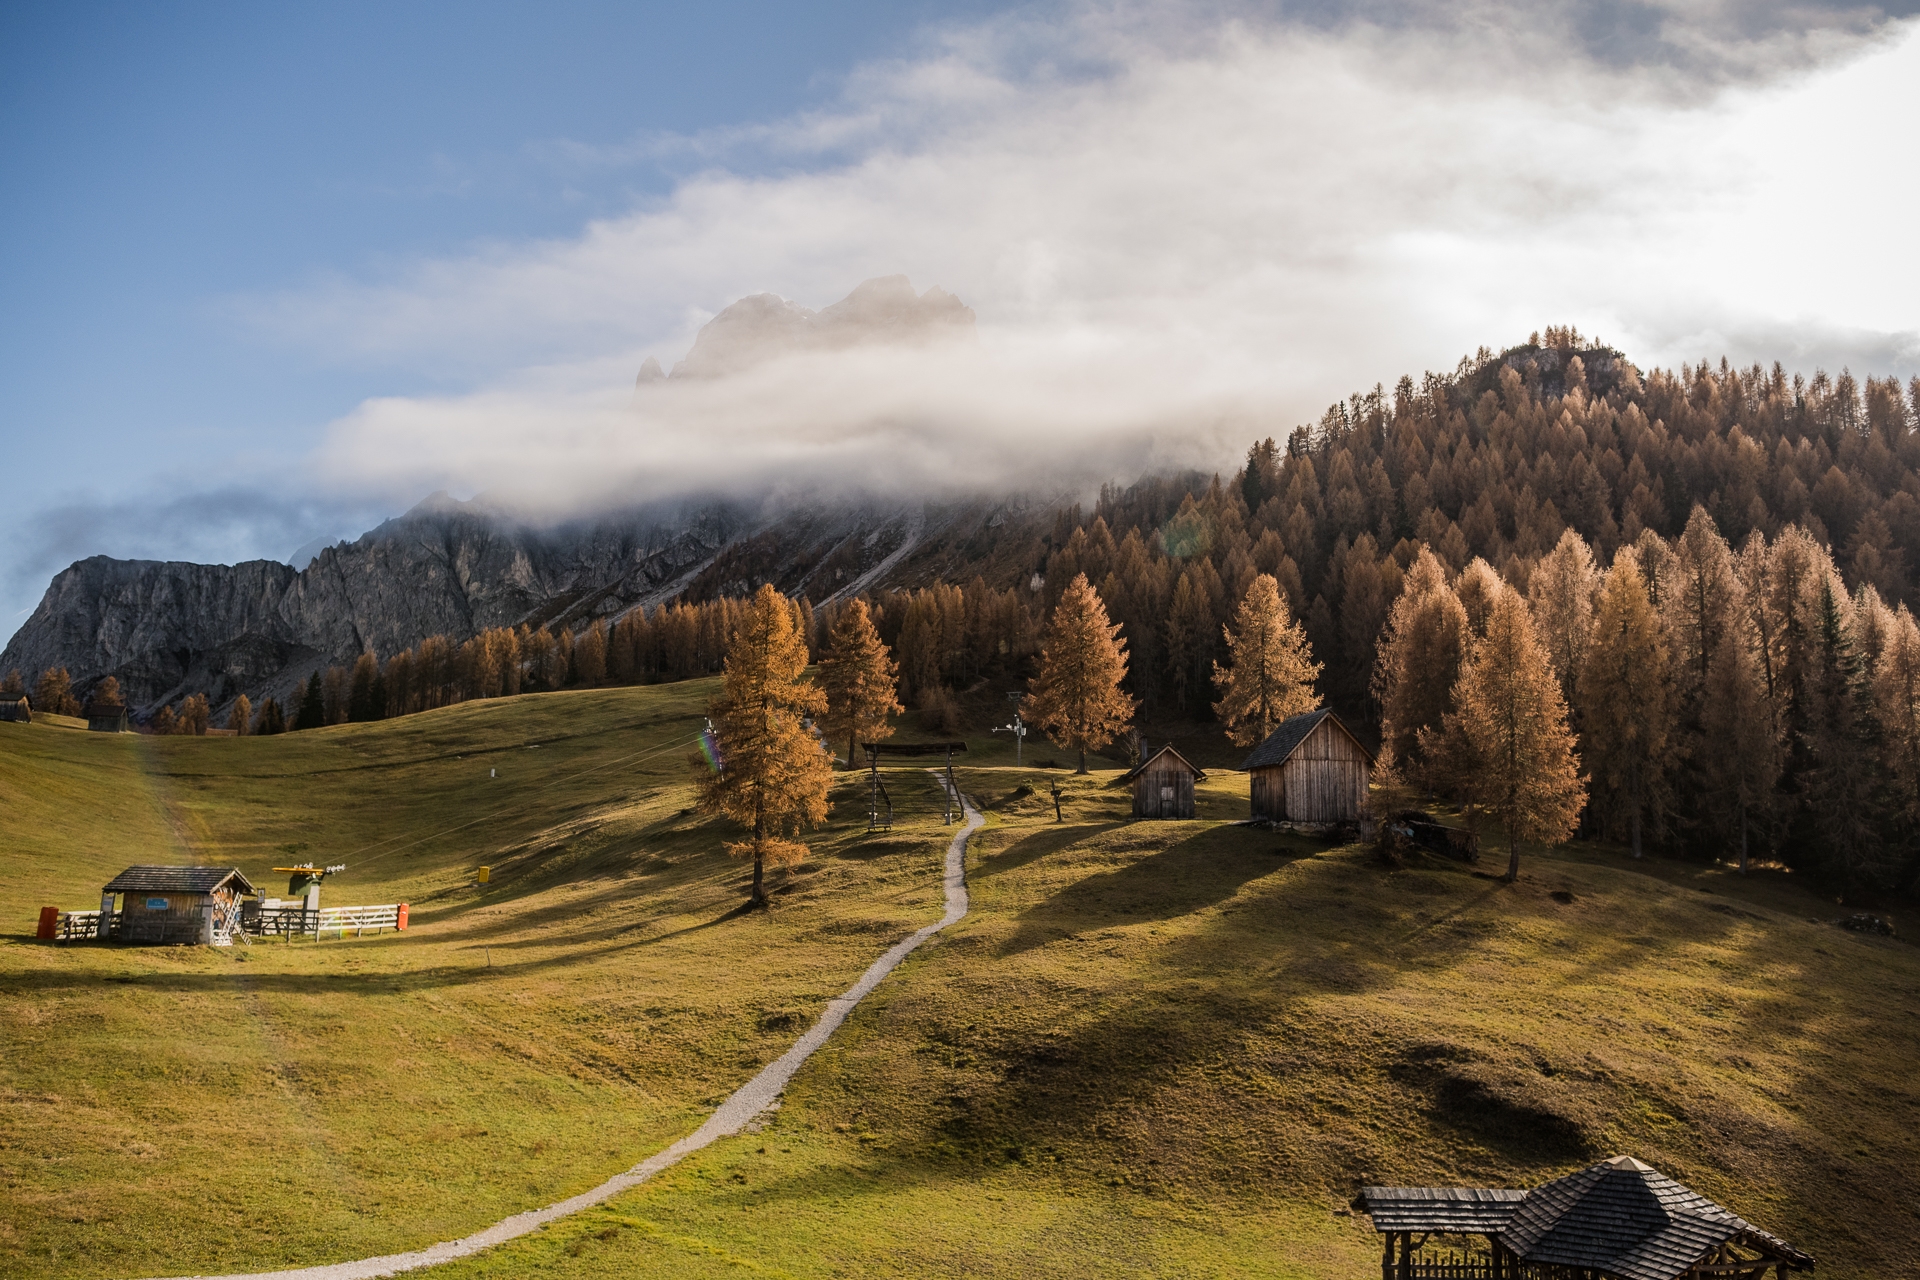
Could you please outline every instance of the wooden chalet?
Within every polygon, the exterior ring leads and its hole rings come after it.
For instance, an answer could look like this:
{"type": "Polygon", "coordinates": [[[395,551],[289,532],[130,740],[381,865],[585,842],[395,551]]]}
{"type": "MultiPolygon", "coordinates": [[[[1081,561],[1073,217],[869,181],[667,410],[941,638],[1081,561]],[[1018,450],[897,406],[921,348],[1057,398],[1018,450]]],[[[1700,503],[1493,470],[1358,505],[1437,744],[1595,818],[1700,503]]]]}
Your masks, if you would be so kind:
{"type": "Polygon", "coordinates": [[[131,727],[128,710],[123,703],[91,701],[86,706],[85,713],[89,731],[121,733],[129,732],[131,727]]]}
{"type": "Polygon", "coordinates": [[[1777,1279],[1814,1267],[1814,1259],[1636,1159],[1620,1155],[1529,1191],[1475,1188],[1365,1188],[1356,1202],[1384,1238],[1381,1280],[1764,1280],[1771,1270],[1777,1279]],[[1435,1237],[1457,1240],[1478,1236],[1485,1241],[1485,1251],[1441,1247],[1435,1237]]]}
{"type": "Polygon", "coordinates": [[[0,722],[31,722],[32,716],[31,700],[28,694],[23,693],[0,693],[0,722]]]}
{"type": "Polygon", "coordinates": [[[1256,819],[1328,824],[1358,821],[1366,802],[1373,755],[1330,710],[1323,708],[1284,720],[1248,757],[1241,768],[1250,774],[1251,814],[1256,819]]]}
{"type": "Polygon", "coordinates": [[[102,888],[101,917],[113,923],[100,934],[123,942],[228,945],[240,927],[242,899],[255,895],[255,889],[238,869],[217,867],[144,865],[129,867],[102,888]],[[124,904],[116,914],[114,897],[120,896],[124,904]]]}
{"type": "Polygon", "coordinates": [[[1195,784],[1207,775],[1168,745],[1153,753],[1127,774],[1124,780],[1132,783],[1133,791],[1132,817],[1148,819],[1191,819],[1195,817],[1195,784]]]}

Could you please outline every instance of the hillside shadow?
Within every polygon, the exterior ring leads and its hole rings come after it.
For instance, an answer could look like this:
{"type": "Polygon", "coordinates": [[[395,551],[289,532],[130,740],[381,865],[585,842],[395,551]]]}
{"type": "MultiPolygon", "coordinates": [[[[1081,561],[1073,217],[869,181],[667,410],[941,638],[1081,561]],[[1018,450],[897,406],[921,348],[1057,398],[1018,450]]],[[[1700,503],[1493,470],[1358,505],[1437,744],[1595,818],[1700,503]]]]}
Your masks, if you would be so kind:
{"type": "Polygon", "coordinates": [[[1098,824],[1058,824],[1046,826],[1022,837],[994,853],[977,855],[973,869],[969,873],[970,878],[986,878],[1016,870],[1044,857],[1061,851],[1076,843],[1116,830],[1124,824],[1118,823],[1098,824]]]}
{"type": "Polygon", "coordinates": [[[1293,860],[1289,852],[1276,854],[1248,849],[1237,828],[1213,828],[1195,832],[1120,867],[1082,877],[1017,915],[1015,934],[999,949],[1002,956],[1013,956],[1055,940],[1075,936],[1086,930],[1111,927],[1116,921],[1143,922],[1174,919],[1215,905],[1236,895],[1245,884],[1293,860]]]}

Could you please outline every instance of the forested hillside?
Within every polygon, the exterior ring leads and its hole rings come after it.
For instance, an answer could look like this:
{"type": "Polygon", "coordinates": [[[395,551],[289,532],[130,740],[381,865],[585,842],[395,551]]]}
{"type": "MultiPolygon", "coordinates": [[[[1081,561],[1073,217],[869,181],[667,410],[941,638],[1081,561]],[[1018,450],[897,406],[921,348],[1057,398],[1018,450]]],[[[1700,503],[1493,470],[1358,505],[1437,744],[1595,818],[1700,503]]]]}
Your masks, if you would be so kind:
{"type": "MultiPolygon", "coordinates": [[[[1920,644],[1911,614],[1920,555],[1920,383],[1705,365],[1645,373],[1570,329],[1551,329],[1523,346],[1334,404],[1316,424],[1255,443],[1235,475],[1162,477],[1104,490],[1094,505],[986,516],[923,547],[869,597],[880,634],[899,660],[903,697],[945,727],[957,727],[954,696],[985,676],[1024,677],[1048,611],[1077,573],[1088,575],[1129,644],[1128,685],[1147,724],[1209,722],[1224,626],[1258,573],[1272,574],[1324,665],[1320,693],[1356,725],[1382,737],[1411,782],[1446,785],[1418,747],[1420,728],[1437,729],[1466,634],[1419,653],[1382,647],[1411,628],[1477,623],[1502,582],[1526,596],[1554,663],[1594,783],[1586,827],[1714,854],[1781,856],[1850,888],[1913,886],[1920,812],[1920,644]],[[1627,547],[1654,623],[1631,667],[1660,670],[1655,687],[1631,695],[1661,722],[1621,729],[1653,766],[1627,781],[1601,768],[1605,731],[1585,709],[1621,690],[1585,668],[1604,585],[1627,547]]],[[[678,679],[718,669],[738,603],[697,580],[677,603],[603,617],[583,627],[498,627],[315,674],[303,708],[275,708],[262,727],[371,718],[526,689],[678,679]]],[[[821,576],[812,552],[738,543],[725,554],[727,580],[821,576]]],[[[814,611],[804,584],[792,587],[820,650],[840,603],[814,611]]],[[[1609,617],[1639,616],[1622,580],[1609,617]]]]}

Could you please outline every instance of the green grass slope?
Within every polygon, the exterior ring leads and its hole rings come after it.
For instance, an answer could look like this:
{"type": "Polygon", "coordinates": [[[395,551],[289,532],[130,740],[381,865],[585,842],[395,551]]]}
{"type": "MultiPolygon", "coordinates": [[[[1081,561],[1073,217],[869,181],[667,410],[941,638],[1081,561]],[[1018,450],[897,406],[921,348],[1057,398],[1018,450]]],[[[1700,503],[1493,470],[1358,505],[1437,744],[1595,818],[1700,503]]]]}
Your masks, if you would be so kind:
{"type": "MultiPolygon", "coordinates": [[[[990,812],[968,859],[973,914],[903,965],[796,1078],[775,1118],[603,1207],[433,1275],[1369,1275],[1377,1240],[1346,1203],[1362,1182],[1528,1185],[1621,1150],[1641,1157],[1818,1255],[1822,1276],[1876,1276],[1920,1271],[1920,1218],[1901,1174],[1920,1165],[1920,952],[1816,922],[1835,910],[1782,881],[1623,858],[1603,849],[1531,857],[1511,888],[1440,862],[1388,869],[1359,847],[1326,847],[1230,824],[1245,810],[1245,777],[1215,772],[1193,823],[1130,823],[1113,773],[1066,781],[1065,822],[1056,824],[1040,773],[1011,767],[1011,745],[975,738],[961,782],[990,812]]],[[[743,872],[716,852],[723,829],[691,817],[681,748],[613,765],[689,735],[704,688],[679,687],[529,698],[259,743],[0,735],[0,800],[36,793],[21,858],[0,869],[0,913],[24,930],[39,899],[82,907],[138,841],[255,870],[291,839],[353,867],[330,901],[413,899],[422,926],[402,938],[211,951],[48,947],[1,940],[0,1275],[128,1275],[321,1261],[425,1244],[584,1187],[666,1143],[788,1042],[888,942],[938,914],[937,861],[947,835],[924,773],[894,771],[901,827],[867,838],[860,780],[844,779],[817,856],[764,916],[735,915],[743,872]],[[484,893],[462,886],[468,866],[490,860],[500,879],[484,893]]]]}

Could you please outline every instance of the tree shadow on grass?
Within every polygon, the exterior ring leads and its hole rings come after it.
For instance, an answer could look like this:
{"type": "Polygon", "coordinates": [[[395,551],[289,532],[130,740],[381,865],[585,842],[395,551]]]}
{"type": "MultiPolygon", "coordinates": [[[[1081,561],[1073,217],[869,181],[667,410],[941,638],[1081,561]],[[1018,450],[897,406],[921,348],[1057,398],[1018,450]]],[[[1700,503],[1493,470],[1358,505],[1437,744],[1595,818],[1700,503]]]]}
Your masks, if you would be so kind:
{"type": "Polygon", "coordinates": [[[980,854],[969,878],[987,878],[1021,868],[1045,856],[1059,852],[1079,842],[1099,836],[1119,828],[1119,823],[1091,824],[1051,824],[1022,837],[997,852],[980,854]]]}
{"type": "Polygon", "coordinates": [[[1242,886],[1283,866],[1287,856],[1250,848],[1238,828],[1205,828],[1118,868],[1082,877],[1018,915],[1016,933],[999,950],[1007,957],[1086,930],[1112,927],[1116,922],[1168,920],[1211,907],[1236,895],[1242,886]]]}

